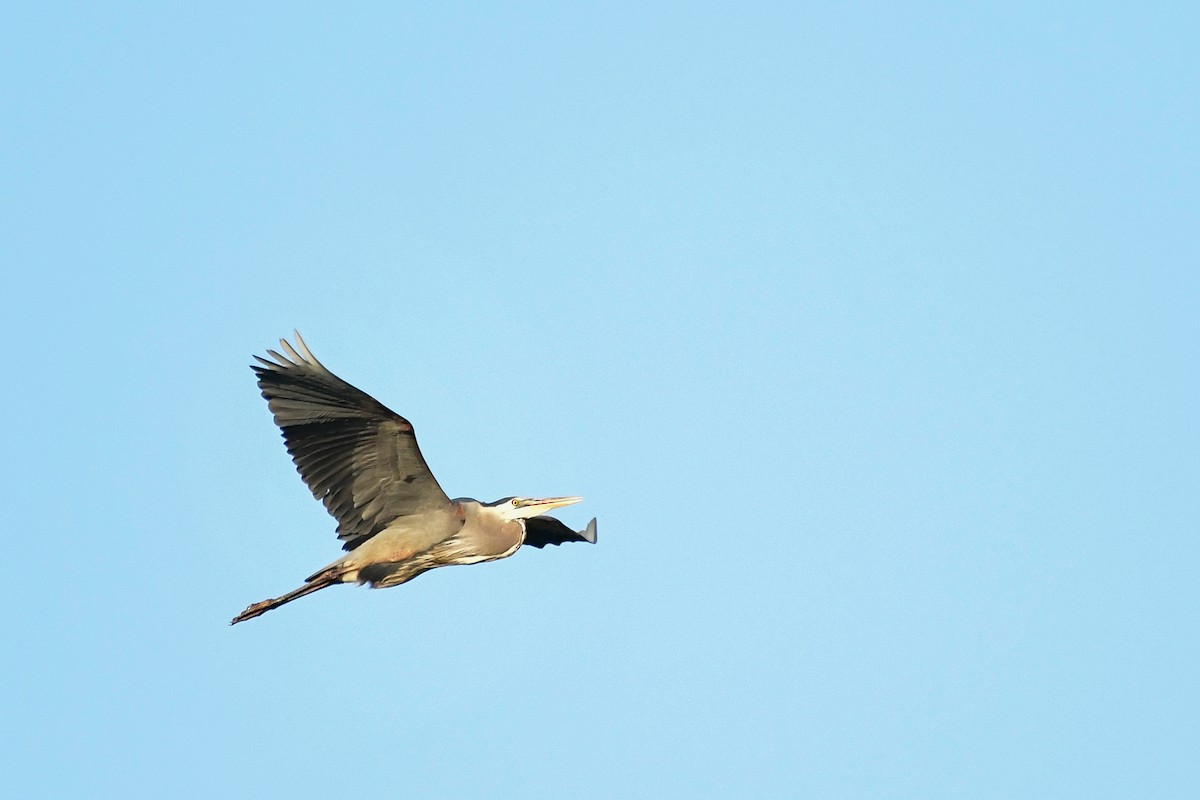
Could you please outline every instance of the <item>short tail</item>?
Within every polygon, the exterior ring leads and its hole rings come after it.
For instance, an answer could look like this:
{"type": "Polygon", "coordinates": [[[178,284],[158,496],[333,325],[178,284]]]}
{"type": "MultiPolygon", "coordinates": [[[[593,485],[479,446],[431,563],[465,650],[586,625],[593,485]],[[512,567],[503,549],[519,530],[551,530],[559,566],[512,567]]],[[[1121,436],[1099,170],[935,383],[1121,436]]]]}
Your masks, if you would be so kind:
{"type": "Polygon", "coordinates": [[[340,582],[339,576],[330,571],[325,571],[318,574],[300,587],[279,597],[265,600],[252,604],[230,621],[232,625],[257,617],[268,611],[283,605],[299,598],[340,582]]]}

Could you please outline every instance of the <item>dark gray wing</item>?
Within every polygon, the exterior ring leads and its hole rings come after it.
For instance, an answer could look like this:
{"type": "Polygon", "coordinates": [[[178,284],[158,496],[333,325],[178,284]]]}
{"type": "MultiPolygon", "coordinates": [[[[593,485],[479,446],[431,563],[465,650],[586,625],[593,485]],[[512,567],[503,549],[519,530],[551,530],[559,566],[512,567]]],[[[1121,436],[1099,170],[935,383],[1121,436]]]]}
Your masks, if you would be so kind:
{"type": "Polygon", "coordinates": [[[584,530],[577,532],[572,530],[559,520],[552,517],[538,516],[525,519],[525,525],[526,531],[524,545],[542,548],[548,544],[559,545],[565,542],[578,541],[596,543],[596,518],[592,519],[584,530]]]}
{"type": "Polygon", "coordinates": [[[261,366],[251,366],[302,479],[338,522],[337,530],[345,551],[354,549],[401,516],[444,510],[450,514],[450,501],[429,470],[419,450],[411,424],[367,394],[334,375],[314,357],[296,331],[296,349],[286,340],[279,341],[287,356],[268,349],[273,361],[254,356],[261,366]]]}

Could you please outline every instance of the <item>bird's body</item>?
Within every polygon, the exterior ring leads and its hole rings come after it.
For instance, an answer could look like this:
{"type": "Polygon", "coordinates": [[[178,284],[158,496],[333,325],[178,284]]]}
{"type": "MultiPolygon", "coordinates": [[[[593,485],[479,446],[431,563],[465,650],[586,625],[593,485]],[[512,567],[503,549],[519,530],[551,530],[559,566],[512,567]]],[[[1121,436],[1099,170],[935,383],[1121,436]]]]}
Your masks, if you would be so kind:
{"type": "Polygon", "coordinates": [[[316,360],[297,332],[295,348],[281,339],[287,357],[268,350],[274,361],[256,357],[258,382],[303,479],[336,519],[347,554],[310,576],[303,586],[287,594],[253,604],[231,621],[235,624],[335,583],[358,583],[380,588],[399,585],[435,567],[478,563],[509,557],[524,544],[539,547],[571,541],[596,542],[595,519],[581,532],[573,531],[558,520],[542,516],[544,512],[581,501],[578,496],[541,499],[507,498],[488,505],[470,498],[448,499],[432,475],[418,449],[411,423],[330,372],[316,360]]]}

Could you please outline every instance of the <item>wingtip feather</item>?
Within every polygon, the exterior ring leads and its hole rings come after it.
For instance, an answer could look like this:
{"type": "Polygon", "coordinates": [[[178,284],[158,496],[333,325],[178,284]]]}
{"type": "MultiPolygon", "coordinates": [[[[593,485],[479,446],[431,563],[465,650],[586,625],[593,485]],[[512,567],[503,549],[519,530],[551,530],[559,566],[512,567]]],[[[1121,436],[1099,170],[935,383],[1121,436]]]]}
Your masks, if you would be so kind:
{"type": "Polygon", "coordinates": [[[304,359],[286,339],[281,339],[280,344],[287,353],[292,361],[298,365],[304,363],[304,359]]]}
{"type": "Polygon", "coordinates": [[[307,345],[297,328],[293,333],[297,347],[304,358],[310,365],[324,371],[328,371],[324,366],[313,354],[307,345]]]}

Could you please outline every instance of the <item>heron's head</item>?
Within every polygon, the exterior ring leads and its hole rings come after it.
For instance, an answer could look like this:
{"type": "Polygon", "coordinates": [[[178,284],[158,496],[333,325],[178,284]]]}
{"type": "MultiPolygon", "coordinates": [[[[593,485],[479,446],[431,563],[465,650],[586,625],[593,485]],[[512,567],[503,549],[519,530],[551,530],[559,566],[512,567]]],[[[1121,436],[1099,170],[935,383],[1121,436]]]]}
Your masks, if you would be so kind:
{"type": "Polygon", "coordinates": [[[554,509],[581,502],[583,498],[575,496],[561,497],[535,499],[515,497],[501,499],[493,506],[505,519],[526,519],[538,516],[554,509]]]}

